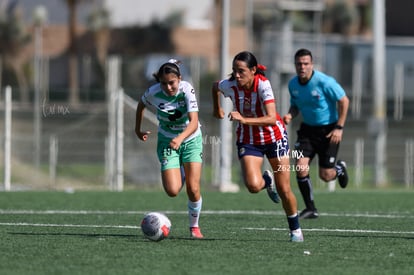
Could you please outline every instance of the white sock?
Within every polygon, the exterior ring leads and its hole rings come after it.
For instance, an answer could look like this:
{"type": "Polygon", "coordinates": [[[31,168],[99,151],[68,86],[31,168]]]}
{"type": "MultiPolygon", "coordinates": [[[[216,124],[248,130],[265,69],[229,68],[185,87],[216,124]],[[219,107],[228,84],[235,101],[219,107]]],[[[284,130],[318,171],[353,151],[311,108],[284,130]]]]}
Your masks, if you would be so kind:
{"type": "Polygon", "coordinates": [[[198,227],[199,218],[202,206],[202,198],[200,197],[199,201],[196,202],[188,201],[188,209],[189,221],[190,227],[198,227]]]}

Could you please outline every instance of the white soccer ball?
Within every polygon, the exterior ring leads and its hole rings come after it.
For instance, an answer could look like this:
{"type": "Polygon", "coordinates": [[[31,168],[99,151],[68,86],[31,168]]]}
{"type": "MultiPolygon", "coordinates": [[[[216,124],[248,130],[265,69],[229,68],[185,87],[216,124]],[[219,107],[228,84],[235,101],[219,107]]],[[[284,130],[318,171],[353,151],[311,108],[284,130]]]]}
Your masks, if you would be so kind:
{"type": "Polygon", "coordinates": [[[144,215],[144,217],[141,222],[141,229],[145,237],[153,241],[160,241],[169,236],[171,226],[171,222],[167,216],[161,213],[157,212],[151,212],[144,215]]]}

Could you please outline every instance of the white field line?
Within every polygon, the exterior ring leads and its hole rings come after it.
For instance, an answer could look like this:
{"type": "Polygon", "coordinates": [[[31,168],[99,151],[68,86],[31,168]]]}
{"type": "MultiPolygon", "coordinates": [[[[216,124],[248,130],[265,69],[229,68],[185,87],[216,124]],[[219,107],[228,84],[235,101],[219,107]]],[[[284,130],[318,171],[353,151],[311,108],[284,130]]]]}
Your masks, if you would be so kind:
{"type": "MultiPolygon", "coordinates": [[[[102,228],[125,229],[136,229],[140,228],[139,226],[129,225],[92,225],[70,224],[54,224],[32,223],[18,223],[4,222],[0,222],[0,226],[17,226],[40,227],[55,227],[88,228],[102,228]]],[[[317,228],[312,228],[308,229],[302,229],[303,231],[308,232],[312,231],[315,232],[331,232],[354,233],[365,233],[388,234],[414,234],[414,231],[395,231],[367,230],[339,229],[317,228]]],[[[245,228],[241,228],[242,230],[263,231],[286,231],[286,228],[255,228],[247,227],[245,228]]]]}
{"type": "MultiPolygon", "coordinates": [[[[84,210],[78,211],[56,210],[47,210],[43,211],[33,210],[0,210],[0,215],[55,215],[59,214],[80,215],[118,215],[122,214],[133,215],[141,215],[146,213],[149,211],[94,211],[84,210]]],[[[62,227],[85,228],[104,228],[127,229],[137,229],[141,227],[132,225],[93,225],[71,224],[53,224],[37,223],[15,222],[0,222],[0,226],[20,226],[43,227],[62,227]]],[[[414,234],[414,231],[365,230],[353,229],[340,229],[318,228],[307,228],[302,231],[325,232],[361,233],[392,234],[414,234]]],[[[207,210],[202,212],[203,214],[218,215],[237,215],[241,214],[258,215],[285,215],[283,211],[243,211],[239,210],[233,211],[217,211],[207,210]]],[[[387,218],[391,219],[400,218],[414,218],[412,215],[374,214],[364,213],[366,214],[343,214],[321,213],[320,216],[326,216],[376,218],[387,218]]],[[[247,227],[241,229],[246,230],[266,231],[268,230],[279,231],[286,231],[286,228],[257,228],[247,227]]],[[[159,211],[168,214],[187,214],[187,211],[159,211]]]]}
{"type": "Polygon", "coordinates": [[[139,226],[127,225],[90,225],[70,224],[53,224],[33,223],[18,223],[4,222],[0,222],[0,226],[20,226],[41,227],[64,227],[85,228],[115,228],[119,229],[122,228],[131,229],[135,229],[140,228],[139,226]]]}
{"type": "MultiPolygon", "coordinates": [[[[371,230],[351,229],[338,229],[318,228],[305,228],[307,229],[302,229],[303,231],[308,232],[332,232],[353,233],[368,233],[387,234],[414,234],[414,231],[397,231],[371,230]]],[[[262,231],[266,231],[270,230],[277,231],[285,231],[288,229],[284,228],[252,228],[248,227],[246,228],[242,228],[243,230],[262,231]]]]}
{"type": "MultiPolygon", "coordinates": [[[[142,215],[151,211],[112,211],[90,210],[14,210],[0,209],[0,215],[55,215],[59,214],[66,215],[142,215]]],[[[397,214],[388,213],[390,214],[361,213],[320,213],[318,214],[321,216],[343,217],[381,218],[398,219],[405,218],[414,218],[413,214],[401,212],[397,214]]],[[[202,210],[202,215],[241,215],[245,214],[250,215],[272,215],[283,216],[286,214],[282,211],[268,211],[246,210],[202,210]]],[[[166,214],[187,214],[187,211],[164,211],[160,210],[158,211],[166,214]]]]}

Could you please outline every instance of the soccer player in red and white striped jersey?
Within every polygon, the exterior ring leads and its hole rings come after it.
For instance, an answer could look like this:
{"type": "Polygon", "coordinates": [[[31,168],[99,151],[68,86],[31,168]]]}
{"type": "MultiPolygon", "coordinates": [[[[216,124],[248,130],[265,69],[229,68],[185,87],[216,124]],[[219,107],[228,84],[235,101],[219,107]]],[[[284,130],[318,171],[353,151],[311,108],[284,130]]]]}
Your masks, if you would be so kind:
{"type": "Polygon", "coordinates": [[[291,235],[291,241],[298,242],[303,241],[303,235],[299,223],[296,198],[290,187],[290,169],[288,137],[284,123],[276,110],[275,98],[270,82],[265,76],[265,66],[258,64],[256,57],[251,52],[243,51],[234,57],[232,65],[232,73],[229,78],[214,83],[212,89],[214,108],[214,116],[222,120],[225,115],[220,103],[220,93],[232,100],[233,104],[233,109],[228,115],[229,120],[237,122],[237,141],[238,155],[241,165],[245,184],[250,193],[257,193],[264,189],[266,189],[271,200],[277,203],[281,199],[287,218],[291,235]],[[274,172],[266,171],[262,174],[262,167],[265,154],[274,172]]]}

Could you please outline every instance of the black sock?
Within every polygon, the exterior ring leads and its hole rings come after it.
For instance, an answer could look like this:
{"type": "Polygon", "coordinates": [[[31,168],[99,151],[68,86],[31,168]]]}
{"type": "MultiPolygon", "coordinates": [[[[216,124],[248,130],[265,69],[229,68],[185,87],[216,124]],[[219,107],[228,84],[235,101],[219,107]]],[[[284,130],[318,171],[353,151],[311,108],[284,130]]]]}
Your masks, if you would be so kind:
{"type": "Polygon", "coordinates": [[[316,210],[314,203],[312,185],[311,180],[309,175],[306,176],[302,178],[297,177],[298,186],[303,198],[307,209],[314,210],[316,210]]]}
{"type": "Polygon", "coordinates": [[[297,229],[300,228],[299,221],[299,216],[297,214],[294,216],[289,216],[287,217],[289,228],[292,231],[297,229]]]}

